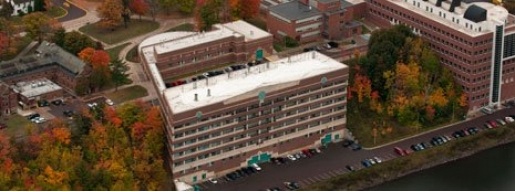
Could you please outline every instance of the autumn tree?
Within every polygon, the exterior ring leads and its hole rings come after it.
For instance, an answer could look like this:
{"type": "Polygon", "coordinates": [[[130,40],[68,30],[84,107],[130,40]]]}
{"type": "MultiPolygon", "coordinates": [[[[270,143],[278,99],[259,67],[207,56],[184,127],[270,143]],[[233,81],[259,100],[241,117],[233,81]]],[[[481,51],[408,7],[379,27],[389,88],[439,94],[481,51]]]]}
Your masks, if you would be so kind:
{"type": "Polygon", "coordinates": [[[99,25],[104,28],[113,30],[120,25],[123,21],[122,13],[123,14],[124,13],[124,9],[122,0],[105,0],[97,9],[99,16],[101,19],[99,25]]]}
{"type": "Polygon", "coordinates": [[[200,30],[206,31],[212,28],[210,27],[216,23],[220,23],[220,16],[219,16],[223,1],[219,0],[207,0],[204,4],[199,7],[196,15],[197,25],[200,30]]]}
{"type": "Polygon", "coordinates": [[[60,25],[56,20],[51,18],[45,14],[40,12],[34,12],[23,17],[23,22],[28,36],[33,39],[37,39],[40,44],[47,36],[49,36],[56,30],[60,27],[60,25]]]}
{"type": "Polygon", "coordinates": [[[138,15],[141,21],[141,16],[146,14],[149,10],[149,6],[147,2],[144,0],[134,0],[130,3],[130,7],[132,11],[133,12],[138,15]]]}
{"type": "Polygon", "coordinates": [[[260,0],[240,0],[239,6],[240,14],[240,18],[244,19],[245,20],[255,17],[257,14],[258,16],[260,5],[260,0]]]}
{"type": "Polygon", "coordinates": [[[103,50],[96,50],[90,47],[88,47],[81,51],[78,55],[82,60],[91,66],[92,72],[89,77],[89,89],[96,90],[100,89],[109,83],[110,83],[111,73],[110,74],[109,63],[110,59],[108,53],[103,50]]]}

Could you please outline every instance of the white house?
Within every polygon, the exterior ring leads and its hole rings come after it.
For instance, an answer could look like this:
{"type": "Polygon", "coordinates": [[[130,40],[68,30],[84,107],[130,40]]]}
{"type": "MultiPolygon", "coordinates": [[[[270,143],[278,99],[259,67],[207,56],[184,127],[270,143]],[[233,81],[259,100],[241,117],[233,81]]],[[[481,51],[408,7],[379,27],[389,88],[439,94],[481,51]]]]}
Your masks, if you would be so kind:
{"type": "MultiPolygon", "coordinates": [[[[34,0],[5,0],[6,2],[11,4],[13,8],[13,11],[12,16],[17,16],[19,12],[19,11],[23,11],[24,13],[28,13],[28,7],[31,6],[34,10],[34,0]]],[[[0,3],[0,9],[2,9],[3,8],[0,3]]]]}

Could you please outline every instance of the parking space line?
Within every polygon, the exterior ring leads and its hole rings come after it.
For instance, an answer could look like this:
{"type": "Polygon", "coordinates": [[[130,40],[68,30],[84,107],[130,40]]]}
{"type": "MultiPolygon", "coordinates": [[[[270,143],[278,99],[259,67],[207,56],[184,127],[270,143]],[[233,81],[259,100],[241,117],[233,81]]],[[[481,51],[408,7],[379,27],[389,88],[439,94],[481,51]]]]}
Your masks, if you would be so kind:
{"type": "Polygon", "coordinates": [[[309,182],[310,183],[315,183],[316,181],[312,178],[311,177],[307,179],[309,182]]]}
{"type": "Polygon", "coordinates": [[[309,182],[305,180],[301,180],[303,181],[299,181],[299,184],[302,186],[308,186],[309,184],[309,182]]]}
{"type": "Polygon", "coordinates": [[[319,178],[319,175],[317,175],[312,178],[316,181],[318,181],[323,180],[319,178]]]}
{"type": "Polygon", "coordinates": [[[329,178],[332,177],[327,174],[327,173],[323,173],[322,175],[321,173],[321,176],[324,180],[329,178]]]}

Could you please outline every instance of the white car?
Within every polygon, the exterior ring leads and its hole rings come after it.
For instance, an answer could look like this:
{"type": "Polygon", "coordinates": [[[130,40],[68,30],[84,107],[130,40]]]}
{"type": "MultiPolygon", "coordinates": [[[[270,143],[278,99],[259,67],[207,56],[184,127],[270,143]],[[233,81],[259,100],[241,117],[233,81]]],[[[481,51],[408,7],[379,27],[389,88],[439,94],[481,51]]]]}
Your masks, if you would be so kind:
{"type": "Polygon", "coordinates": [[[287,155],[287,158],[293,161],[297,160],[296,159],[293,155],[287,155]]]}
{"type": "Polygon", "coordinates": [[[261,171],[261,167],[259,166],[255,163],[251,164],[251,166],[255,168],[257,171],[261,171]]]}
{"type": "Polygon", "coordinates": [[[208,178],[207,180],[212,183],[215,184],[219,183],[218,182],[218,181],[212,178],[208,178]]]}
{"type": "Polygon", "coordinates": [[[105,103],[110,106],[113,106],[114,104],[114,102],[112,100],[108,99],[106,99],[105,103]]]}
{"type": "Polygon", "coordinates": [[[87,106],[91,108],[93,108],[99,105],[95,102],[92,103],[88,103],[87,106]]]}
{"type": "Polygon", "coordinates": [[[374,160],[378,163],[382,163],[382,160],[378,157],[374,157],[374,160]]]}
{"type": "Polygon", "coordinates": [[[505,121],[509,123],[511,123],[515,121],[513,118],[514,117],[507,116],[506,118],[505,116],[505,121]]]}
{"type": "Polygon", "coordinates": [[[45,122],[47,120],[45,118],[41,117],[36,117],[32,119],[31,120],[31,121],[37,124],[40,124],[45,122]]]}

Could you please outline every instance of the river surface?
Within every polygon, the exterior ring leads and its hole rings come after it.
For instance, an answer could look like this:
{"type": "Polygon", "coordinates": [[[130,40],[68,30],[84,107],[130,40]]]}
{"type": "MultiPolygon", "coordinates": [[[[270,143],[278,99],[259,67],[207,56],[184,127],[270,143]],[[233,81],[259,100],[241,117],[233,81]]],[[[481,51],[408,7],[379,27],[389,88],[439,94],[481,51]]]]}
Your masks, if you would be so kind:
{"type": "Polygon", "coordinates": [[[515,142],[478,153],[466,158],[432,168],[403,177],[380,185],[367,190],[382,191],[418,191],[422,190],[427,191],[439,191],[443,190],[450,191],[461,191],[488,190],[503,191],[508,190],[515,191],[515,142]]]}

